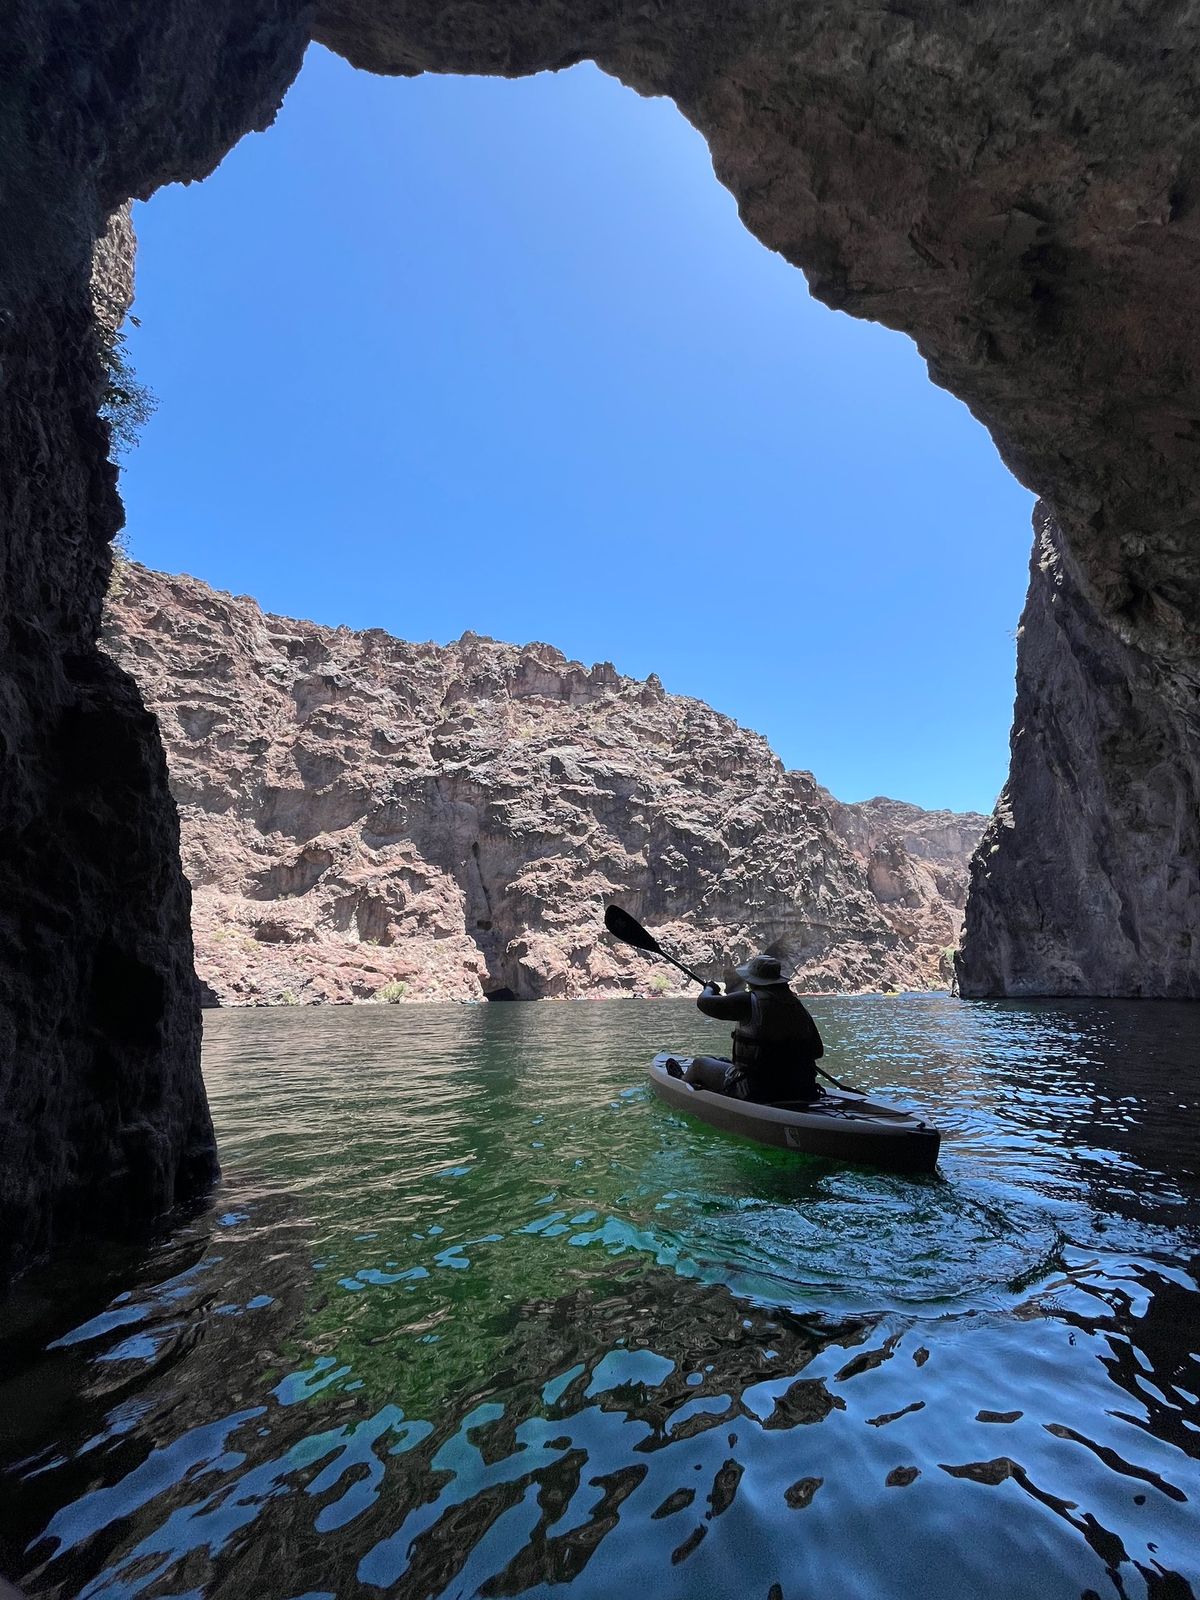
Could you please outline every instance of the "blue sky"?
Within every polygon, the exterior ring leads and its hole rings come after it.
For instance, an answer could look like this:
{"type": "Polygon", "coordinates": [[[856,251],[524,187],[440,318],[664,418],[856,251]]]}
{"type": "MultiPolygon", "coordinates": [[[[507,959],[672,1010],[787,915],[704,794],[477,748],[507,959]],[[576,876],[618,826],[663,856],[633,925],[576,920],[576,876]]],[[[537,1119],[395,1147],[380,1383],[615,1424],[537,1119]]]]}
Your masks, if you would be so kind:
{"type": "Polygon", "coordinates": [[[668,101],[642,99],[589,67],[517,82],[447,78],[374,80],[314,46],[273,130],[244,140],[205,184],[163,190],[135,215],[140,244],[133,358],[161,405],[122,471],[131,553],[151,566],[190,573],[281,613],[444,642],[469,629],[519,643],[533,638],[700,698],[768,736],[781,756],[851,801],[882,793],[926,805],[989,810],[1006,773],[1016,627],[1025,586],[1032,504],[962,404],[932,386],[909,340],[818,306],[799,274],[744,231],[700,139],[668,101]]]}

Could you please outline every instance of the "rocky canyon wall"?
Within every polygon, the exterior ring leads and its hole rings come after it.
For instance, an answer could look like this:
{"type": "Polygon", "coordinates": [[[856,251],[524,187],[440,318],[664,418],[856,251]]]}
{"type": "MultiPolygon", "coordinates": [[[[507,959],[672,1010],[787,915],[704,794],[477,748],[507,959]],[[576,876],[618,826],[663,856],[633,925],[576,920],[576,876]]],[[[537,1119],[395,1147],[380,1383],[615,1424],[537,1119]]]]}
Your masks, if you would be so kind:
{"type": "Polygon", "coordinates": [[[1053,508],[1058,582],[1036,578],[1023,640],[1017,750],[1007,809],[977,868],[962,981],[971,992],[1062,988],[1200,995],[1192,836],[1161,823],[1166,793],[1182,804],[1195,771],[1200,552],[1196,502],[1200,473],[1200,12],[1141,0],[832,2],[683,0],[487,0],[17,0],[7,8],[0,64],[0,456],[0,742],[0,1109],[0,1273],[79,1220],[151,1212],[208,1162],[188,1155],[206,1145],[184,889],[159,740],[130,682],[94,649],[119,506],[96,408],[103,389],[90,301],[92,247],[119,204],[169,181],[204,177],[245,131],[268,124],[312,34],[370,71],[524,73],[591,58],[641,92],[669,95],[702,132],[750,230],[800,268],[825,303],[912,334],[934,377],[972,407],[1017,475],[1053,508]],[[1105,826],[1074,828],[1067,786],[1082,778],[1105,826]],[[1149,860],[1174,884],[1155,914],[1138,885],[1149,860]],[[1156,774],[1141,803],[1108,807],[1130,771],[1156,774]],[[1036,955],[1025,955],[1029,882],[1038,884],[1036,955]],[[1049,815],[1065,848],[1045,854],[1039,831],[1049,815]],[[1170,837],[1179,853],[1165,869],[1159,847],[1170,837]]]}
{"type": "Polygon", "coordinates": [[[691,964],[721,977],[752,952],[770,946],[808,989],[931,987],[945,980],[944,949],[958,941],[970,856],[987,820],[883,801],[841,806],[806,773],[786,771],[763,739],[701,703],[622,676],[606,663],[587,669],[544,643],[517,647],[470,635],[444,648],[265,614],[254,601],[122,562],[106,613],[105,646],[134,678],[160,723],[181,818],[184,870],[192,885],[198,972],[209,995],[224,1004],[365,1000],[398,983],[406,998],[556,997],[651,992],[675,975],[606,937],[602,909],[612,899],[634,910],[691,964]]]}
{"type": "Polygon", "coordinates": [[[963,948],[956,963],[963,992],[1014,995],[1196,996],[1200,988],[1200,677],[1187,668],[1172,670],[1125,639],[1097,612],[1048,505],[1038,505],[1030,590],[1019,634],[1017,695],[1009,780],[973,865],[963,948]]]}

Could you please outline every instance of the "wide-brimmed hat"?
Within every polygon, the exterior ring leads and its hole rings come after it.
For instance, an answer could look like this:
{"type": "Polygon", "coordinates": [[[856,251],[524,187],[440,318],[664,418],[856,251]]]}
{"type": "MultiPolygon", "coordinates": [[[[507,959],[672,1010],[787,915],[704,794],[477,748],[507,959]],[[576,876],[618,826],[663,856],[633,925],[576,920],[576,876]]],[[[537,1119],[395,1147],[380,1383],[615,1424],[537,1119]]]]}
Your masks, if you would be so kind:
{"type": "Polygon", "coordinates": [[[780,962],[776,958],[765,955],[757,955],[735,969],[737,975],[749,985],[755,987],[768,987],[786,984],[787,980],[783,977],[780,962]]]}

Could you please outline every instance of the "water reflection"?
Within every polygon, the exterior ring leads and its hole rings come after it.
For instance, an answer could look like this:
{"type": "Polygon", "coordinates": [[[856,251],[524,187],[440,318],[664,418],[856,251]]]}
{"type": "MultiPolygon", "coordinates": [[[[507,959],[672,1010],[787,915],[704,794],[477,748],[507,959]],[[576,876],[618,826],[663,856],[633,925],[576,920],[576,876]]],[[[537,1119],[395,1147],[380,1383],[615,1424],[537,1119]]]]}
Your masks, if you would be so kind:
{"type": "Polygon", "coordinates": [[[27,1323],[1,1403],[3,1559],[34,1596],[538,1595],[571,1581],[579,1594],[756,1595],[1190,1595],[1197,1582],[1200,1416],[1196,1338],[1195,1088],[1187,1092],[1183,1008],[1161,1007],[1162,1032],[1132,1031],[1160,1007],[967,1006],[931,999],[818,1001],[836,1075],[911,1094],[948,1128],[942,1177],[912,1181],[755,1150],[671,1115],[641,1091],[637,1065],[664,1041],[686,1048],[708,1035],[692,1010],[662,1003],[219,1016],[206,1057],[229,1176],[216,1205],[138,1262],[116,1259],[36,1344],[27,1323]]]}

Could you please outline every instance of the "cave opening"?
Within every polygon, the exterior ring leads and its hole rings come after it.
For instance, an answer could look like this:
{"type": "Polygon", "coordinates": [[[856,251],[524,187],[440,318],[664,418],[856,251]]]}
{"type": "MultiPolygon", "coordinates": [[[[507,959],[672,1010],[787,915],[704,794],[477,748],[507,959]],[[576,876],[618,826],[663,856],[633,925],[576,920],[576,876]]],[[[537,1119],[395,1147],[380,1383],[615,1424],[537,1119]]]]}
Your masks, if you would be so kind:
{"type": "MultiPolygon", "coordinates": [[[[1012,626],[1022,594],[1029,499],[961,404],[934,387],[905,336],[834,315],[807,296],[802,276],[746,233],[699,137],[669,101],[641,99],[593,67],[515,81],[435,77],[399,84],[368,77],[315,46],[271,130],[241,143],[198,191],[162,190],[135,212],[139,251],[132,347],[160,408],[122,472],[131,553],[152,568],[194,572],[217,590],[253,595],[270,614],[442,640],[469,632],[517,641],[535,637],[701,698],[767,734],[789,767],[809,770],[847,799],[892,792],[923,805],[988,812],[1002,781],[1012,690],[1012,626]],[[708,573],[742,568],[755,597],[740,607],[708,573]],[[754,580],[758,546],[769,547],[770,584],[754,580]],[[658,627],[664,597],[686,626],[658,627]]],[[[327,647],[305,637],[285,641],[301,728],[318,740],[297,744],[293,760],[313,803],[286,787],[255,825],[265,842],[281,827],[303,845],[304,882],[290,852],[252,877],[249,898],[306,897],[324,874],[340,893],[326,920],[340,933],[362,890],[340,888],[346,860],[328,838],[356,814],[336,740],[352,735],[327,647]]],[[[205,849],[196,923],[202,974],[248,999],[250,942],[292,945],[313,961],[323,931],[298,909],[266,933],[223,923],[230,903],[205,849]]],[[[554,992],[510,957],[513,915],[493,914],[508,885],[478,867],[464,866],[464,937],[486,998],[554,992]]],[[[359,926],[353,994],[411,991],[375,954],[424,936],[409,887],[384,888],[359,926]]],[[[247,730],[215,703],[179,706],[182,736],[234,749],[247,730]]],[[[814,958],[823,935],[794,930],[778,945],[814,958]]]]}
{"type": "Polygon", "coordinates": [[[129,548],[141,562],[258,599],[267,612],[444,641],[470,631],[519,643],[533,638],[700,699],[766,735],[789,767],[811,770],[844,800],[888,793],[924,806],[988,812],[1005,776],[1012,702],[1014,633],[1024,594],[1032,497],[1006,470],[984,428],[929,375],[907,336],[830,312],[807,293],[803,276],[746,231],[700,137],[669,100],[642,98],[591,65],[514,80],[434,75],[397,83],[362,72],[314,45],[272,128],[243,140],[199,188],[166,187],[134,212],[139,241],[134,358],[160,405],[122,471],[129,548]],[[739,602],[729,583],[741,571],[755,596],[739,602]]]}

